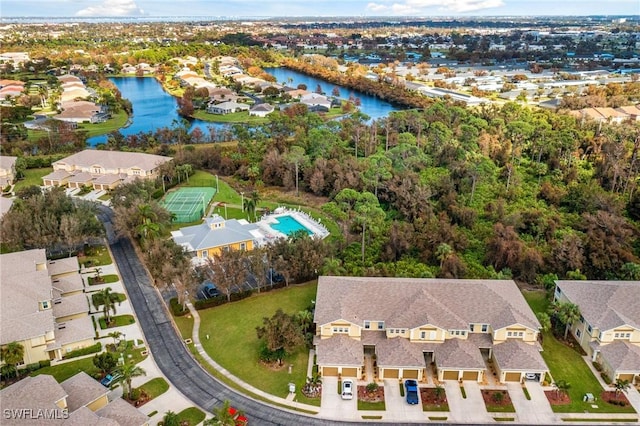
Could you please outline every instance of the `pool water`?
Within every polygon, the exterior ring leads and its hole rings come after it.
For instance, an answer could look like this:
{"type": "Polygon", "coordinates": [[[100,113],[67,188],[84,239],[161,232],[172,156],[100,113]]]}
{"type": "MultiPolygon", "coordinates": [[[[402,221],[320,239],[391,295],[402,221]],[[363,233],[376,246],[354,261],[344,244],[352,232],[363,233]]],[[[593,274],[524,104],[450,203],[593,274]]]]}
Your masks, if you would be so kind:
{"type": "Polygon", "coordinates": [[[287,235],[291,235],[296,232],[302,230],[306,232],[310,235],[314,233],[308,229],[297,221],[296,219],[289,215],[284,215],[276,218],[279,223],[273,223],[269,224],[270,227],[278,231],[287,235]]]}

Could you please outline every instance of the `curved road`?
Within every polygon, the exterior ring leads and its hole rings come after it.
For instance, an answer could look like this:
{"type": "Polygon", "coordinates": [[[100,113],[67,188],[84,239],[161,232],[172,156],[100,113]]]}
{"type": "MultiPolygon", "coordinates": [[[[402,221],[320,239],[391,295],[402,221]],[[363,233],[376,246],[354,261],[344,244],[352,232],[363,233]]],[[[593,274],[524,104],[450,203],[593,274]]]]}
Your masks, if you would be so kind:
{"type": "Polygon", "coordinates": [[[294,412],[283,410],[249,398],[227,387],[209,374],[194,359],[175,330],[158,292],[153,286],[145,269],[128,238],[114,236],[112,223],[113,211],[101,205],[98,216],[105,226],[110,247],[115,261],[150,350],[159,368],[171,383],[195,404],[209,411],[227,400],[245,412],[252,424],[269,425],[325,425],[336,424],[335,421],[324,420],[294,412]]]}

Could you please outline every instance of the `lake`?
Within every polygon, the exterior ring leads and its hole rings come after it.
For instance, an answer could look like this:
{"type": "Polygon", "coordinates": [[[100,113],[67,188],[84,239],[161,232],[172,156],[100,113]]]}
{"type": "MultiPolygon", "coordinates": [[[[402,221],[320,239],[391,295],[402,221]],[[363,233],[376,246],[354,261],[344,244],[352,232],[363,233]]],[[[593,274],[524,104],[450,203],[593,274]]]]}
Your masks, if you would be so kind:
{"type": "Polygon", "coordinates": [[[265,68],[264,70],[275,77],[278,83],[287,85],[291,87],[296,87],[300,84],[306,84],[307,90],[315,92],[317,86],[319,85],[324,93],[328,95],[332,94],[335,87],[338,87],[340,93],[339,97],[346,100],[352,95],[360,100],[361,104],[359,108],[361,112],[365,114],[374,120],[388,116],[390,112],[397,111],[401,109],[385,101],[373,96],[340,86],[332,84],[320,79],[283,67],[265,68]]]}
{"type": "MultiPolygon", "coordinates": [[[[165,127],[175,127],[177,123],[181,123],[176,99],[165,91],[155,78],[119,77],[109,78],[120,91],[123,98],[127,99],[132,103],[133,113],[128,126],[121,128],[120,132],[125,136],[152,131],[165,127]]],[[[319,79],[285,68],[268,68],[264,70],[275,76],[278,81],[295,87],[300,84],[306,84],[309,91],[314,91],[319,84],[325,93],[331,94],[336,86],[340,91],[340,98],[347,99],[352,95],[361,101],[360,111],[374,119],[385,117],[391,112],[399,109],[389,103],[372,96],[331,84],[319,79]],[[293,82],[288,82],[290,77],[293,82]]],[[[198,128],[206,135],[210,135],[209,128],[213,127],[217,130],[228,128],[228,124],[214,123],[196,119],[191,119],[189,131],[198,128]]],[[[87,143],[91,146],[107,142],[107,135],[100,135],[88,139],[87,143]]]]}
{"type": "MultiPolygon", "coordinates": [[[[164,91],[161,85],[155,78],[117,77],[110,79],[120,91],[123,97],[132,102],[133,114],[130,118],[130,125],[119,130],[125,136],[145,132],[154,131],[159,128],[168,127],[175,127],[177,122],[181,124],[181,118],[177,112],[178,106],[175,98],[164,91]]],[[[209,135],[209,127],[220,129],[226,125],[208,122],[202,120],[192,119],[189,131],[199,127],[205,135],[209,135]]],[[[108,135],[100,135],[88,139],[88,144],[92,146],[101,143],[106,143],[108,135]]]]}

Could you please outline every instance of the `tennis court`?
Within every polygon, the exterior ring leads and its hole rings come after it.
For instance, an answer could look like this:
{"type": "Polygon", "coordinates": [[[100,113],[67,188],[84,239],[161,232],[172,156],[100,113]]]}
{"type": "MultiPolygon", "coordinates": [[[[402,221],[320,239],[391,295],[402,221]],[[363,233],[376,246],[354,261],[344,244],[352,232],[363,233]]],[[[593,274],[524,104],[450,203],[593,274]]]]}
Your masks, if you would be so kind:
{"type": "Polygon", "coordinates": [[[208,205],[216,192],[215,188],[205,187],[186,187],[170,192],[166,194],[162,204],[167,210],[175,215],[174,222],[183,223],[187,223],[196,221],[204,217],[208,205]]]}

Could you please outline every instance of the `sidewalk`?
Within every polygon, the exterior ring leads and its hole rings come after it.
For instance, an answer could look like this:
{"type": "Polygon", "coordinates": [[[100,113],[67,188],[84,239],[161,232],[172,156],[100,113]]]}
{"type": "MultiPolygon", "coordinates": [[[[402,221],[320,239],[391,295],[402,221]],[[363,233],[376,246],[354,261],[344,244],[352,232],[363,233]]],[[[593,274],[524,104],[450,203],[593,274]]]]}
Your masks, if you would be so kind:
{"type": "Polygon", "coordinates": [[[214,361],[206,352],[202,347],[199,337],[200,318],[198,312],[193,306],[191,302],[187,302],[187,306],[194,319],[192,338],[194,346],[200,355],[204,358],[206,362],[231,381],[252,393],[261,397],[268,401],[284,406],[288,406],[296,409],[308,411],[314,413],[319,413],[320,407],[287,400],[267,393],[261,390],[256,388],[236,377],[214,361]]]}

